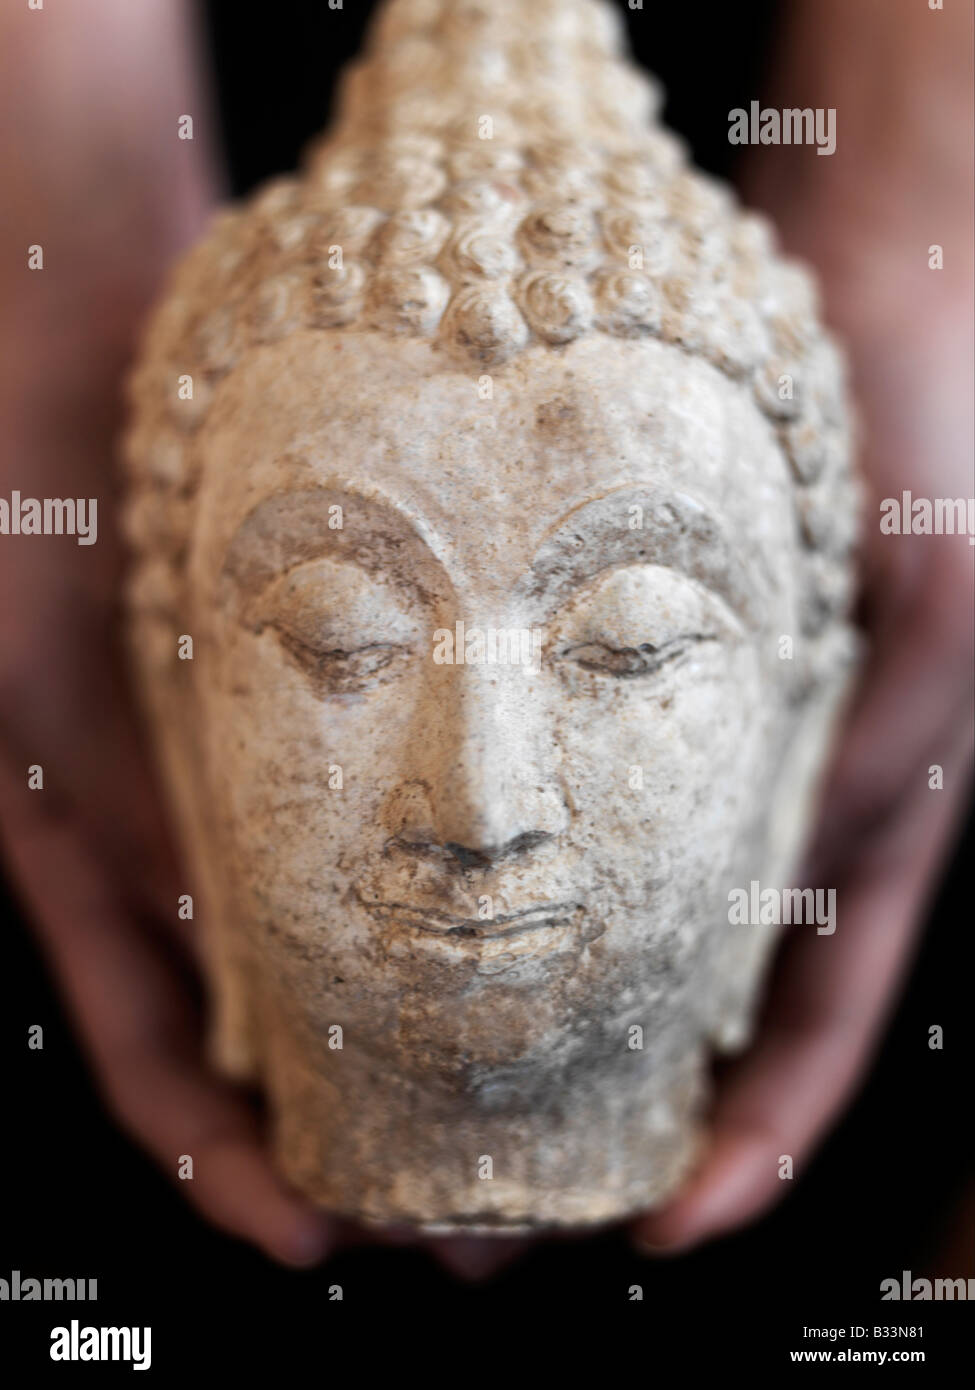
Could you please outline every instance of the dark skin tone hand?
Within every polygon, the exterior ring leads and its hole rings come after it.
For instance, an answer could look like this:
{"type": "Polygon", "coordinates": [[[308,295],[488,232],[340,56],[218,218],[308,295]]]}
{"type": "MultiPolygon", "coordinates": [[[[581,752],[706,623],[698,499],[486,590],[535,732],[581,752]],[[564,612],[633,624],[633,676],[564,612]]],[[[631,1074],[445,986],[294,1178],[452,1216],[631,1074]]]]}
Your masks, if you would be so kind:
{"type": "MultiPolygon", "coordinates": [[[[142,318],[172,257],[198,234],[218,192],[191,32],[176,0],[90,0],[85,12],[9,10],[0,18],[0,120],[17,135],[4,156],[8,211],[0,241],[0,416],[5,444],[0,495],[99,497],[99,543],[82,548],[66,537],[5,537],[1,546],[0,837],[9,874],[39,934],[105,1098],[125,1129],[175,1178],[179,1154],[193,1154],[194,1178],[179,1189],[213,1224],[291,1265],[314,1264],[342,1242],[413,1240],[409,1232],[368,1234],[316,1211],[274,1173],[259,1102],[213,1075],[204,1059],[197,941],[175,906],[188,887],[172,847],[118,644],[118,595],[123,552],[112,514],[114,449],[121,417],[121,383],[142,318]],[[196,113],[197,139],[178,143],[175,123],[182,112],[196,113]],[[26,271],[26,246],[44,244],[45,271],[26,271]],[[44,766],[44,791],[27,790],[27,767],[44,766]]],[[[673,1202],[633,1224],[637,1242],[677,1251],[751,1220],[781,1196],[777,1157],[791,1153],[799,1171],[866,1069],[911,958],[925,903],[951,843],[971,764],[971,551],[964,538],[880,537],[876,501],[910,486],[918,496],[965,496],[970,484],[971,281],[964,254],[972,233],[964,198],[966,150],[945,154],[944,127],[970,123],[968,12],[933,14],[907,0],[802,0],[793,6],[779,67],[789,93],[775,104],[838,107],[839,150],[802,179],[756,161],[746,172],[750,197],[774,215],[786,244],[819,266],[828,316],[848,341],[865,428],[864,462],[870,487],[863,617],[871,642],[868,669],[834,761],[807,881],[837,888],[840,927],[832,938],[796,933],[785,942],[753,1048],[722,1070],[706,1158],[673,1202]],[[880,66],[892,95],[879,124],[860,79],[880,66]],[[949,258],[940,282],[927,269],[927,245],[942,242],[949,258]],[[928,767],[943,765],[945,790],[929,790],[928,767]],[[917,117],[919,91],[930,101],[929,125],[917,117]]],[[[522,1241],[423,1241],[454,1272],[477,1277],[514,1256],[522,1241]]]]}

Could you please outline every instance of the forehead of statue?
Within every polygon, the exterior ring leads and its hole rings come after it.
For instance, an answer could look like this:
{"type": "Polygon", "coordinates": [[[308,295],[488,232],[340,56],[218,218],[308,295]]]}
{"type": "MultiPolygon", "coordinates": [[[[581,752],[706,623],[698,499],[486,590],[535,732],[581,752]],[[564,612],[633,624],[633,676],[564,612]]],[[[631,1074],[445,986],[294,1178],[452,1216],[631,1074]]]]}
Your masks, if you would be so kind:
{"type": "Polygon", "coordinates": [[[425,344],[367,335],[345,338],[310,334],[255,355],[238,370],[232,409],[215,411],[205,430],[204,504],[228,539],[252,509],[277,493],[327,486],[381,496],[445,550],[459,569],[517,573],[539,546],[579,508],[629,489],[669,490],[698,499],[732,536],[790,525],[791,491],[786,465],[770,427],[744,389],[705,362],[659,342],[588,338],[562,351],[531,349],[501,367],[465,372],[425,344]]]}

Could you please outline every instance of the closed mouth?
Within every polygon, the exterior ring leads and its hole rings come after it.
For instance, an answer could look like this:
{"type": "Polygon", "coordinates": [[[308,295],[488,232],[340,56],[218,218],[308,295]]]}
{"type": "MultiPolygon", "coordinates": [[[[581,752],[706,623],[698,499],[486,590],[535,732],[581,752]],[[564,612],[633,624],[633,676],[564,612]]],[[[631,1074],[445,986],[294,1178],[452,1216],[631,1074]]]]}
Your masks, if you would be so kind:
{"type": "Polygon", "coordinates": [[[489,919],[459,917],[434,910],[395,903],[363,903],[368,911],[380,921],[438,937],[462,941],[494,940],[514,937],[535,931],[566,925],[579,909],[579,904],[567,902],[545,904],[519,912],[499,915],[489,919]]]}

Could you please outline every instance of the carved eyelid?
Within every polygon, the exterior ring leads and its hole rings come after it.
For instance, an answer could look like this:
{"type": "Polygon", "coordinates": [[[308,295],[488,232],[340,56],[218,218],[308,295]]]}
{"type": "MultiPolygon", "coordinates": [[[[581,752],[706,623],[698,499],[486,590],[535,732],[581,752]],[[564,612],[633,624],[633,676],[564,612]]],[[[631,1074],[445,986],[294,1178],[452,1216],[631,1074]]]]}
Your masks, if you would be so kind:
{"type": "Polygon", "coordinates": [[[683,633],[657,645],[648,642],[634,646],[620,647],[601,641],[594,640],[578,643],[559,654],[561,660],[571,660],[584,669],[604,672],[622,678],[653,674],[680,657],[687,654],[688,648],[698,643],[718,640],[715,634],[683,633]],[[633,669],[613,669],[611,657],[641,659],[646,653],[646,663],[643,667],[637,666],[633,669]],[[605,651],[610,659],[603,663],[580,659],[579,654],[588,649],[605,651]]]}
{"type": "Polygon", "coordinates": [[[599,643],[618,649],[630,649],[646,645],[644,638],[664,629],[661,641],[652,643],[658,647],[678,638],[695,636],[706,630],[708,635],[741,634],[744,627],[725,595],[677,567],[641,563],[612,567],[593,576],[564,601],[550,619],[551,630],[566,642],[599,643]],[[643,604],[646,611],[632,614],[643,604]],[[587,635],[577,636],[581,629],[587,635]]]}
{"type": "Polygon", "coordinates": [[[317,578],[314,573],[315,568],[326,569],[320,557],[281,574],[267,586],[253,615],[252,630],[259,632],[266,627],[272,628],[282,641],[299,645],[322,658],[360,653],[375,647],[408,647],[417,636],[413,616],[391,601],[380,585],[358,576],[346,596],[349,612],[343,612],[341,593],[329,612],[315,600],[317,578]]]}

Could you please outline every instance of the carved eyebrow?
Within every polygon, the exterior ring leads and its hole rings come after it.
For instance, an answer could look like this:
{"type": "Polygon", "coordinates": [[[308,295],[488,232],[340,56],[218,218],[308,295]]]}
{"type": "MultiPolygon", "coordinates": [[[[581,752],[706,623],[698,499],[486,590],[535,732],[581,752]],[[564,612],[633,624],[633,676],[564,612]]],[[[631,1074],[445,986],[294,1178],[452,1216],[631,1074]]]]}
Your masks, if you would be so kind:
{"type": "Polygon", "coordinates": [[[445,590],[446,574],[425,538],[399,509],[379,497],[368,497],[341,486],[318,486],[278,493],[261,501],[239,526],[228,547],[221,572],[218,592],[219,602],[238,608],[272,581],[295,566],[327,555],[351,564],[393,585],[401,585],[416,601],[429,604],[445,590]]]}
{"type": "Polygon", "coordinates": [[[524,584],[525,596],[553,610],[566,601],[578,587],[606,570],[641,562],[668,567],[697,580],[724,598],[738,615],[752,627],[760,624],[759,596],[774,586],[774,579],[756,545],[745,553],[740,543],[734,544],[715,516],[688,494],[642,488],[623,488],[591,502],[582,503],[563,519],[540,546],[524,584]]]}

